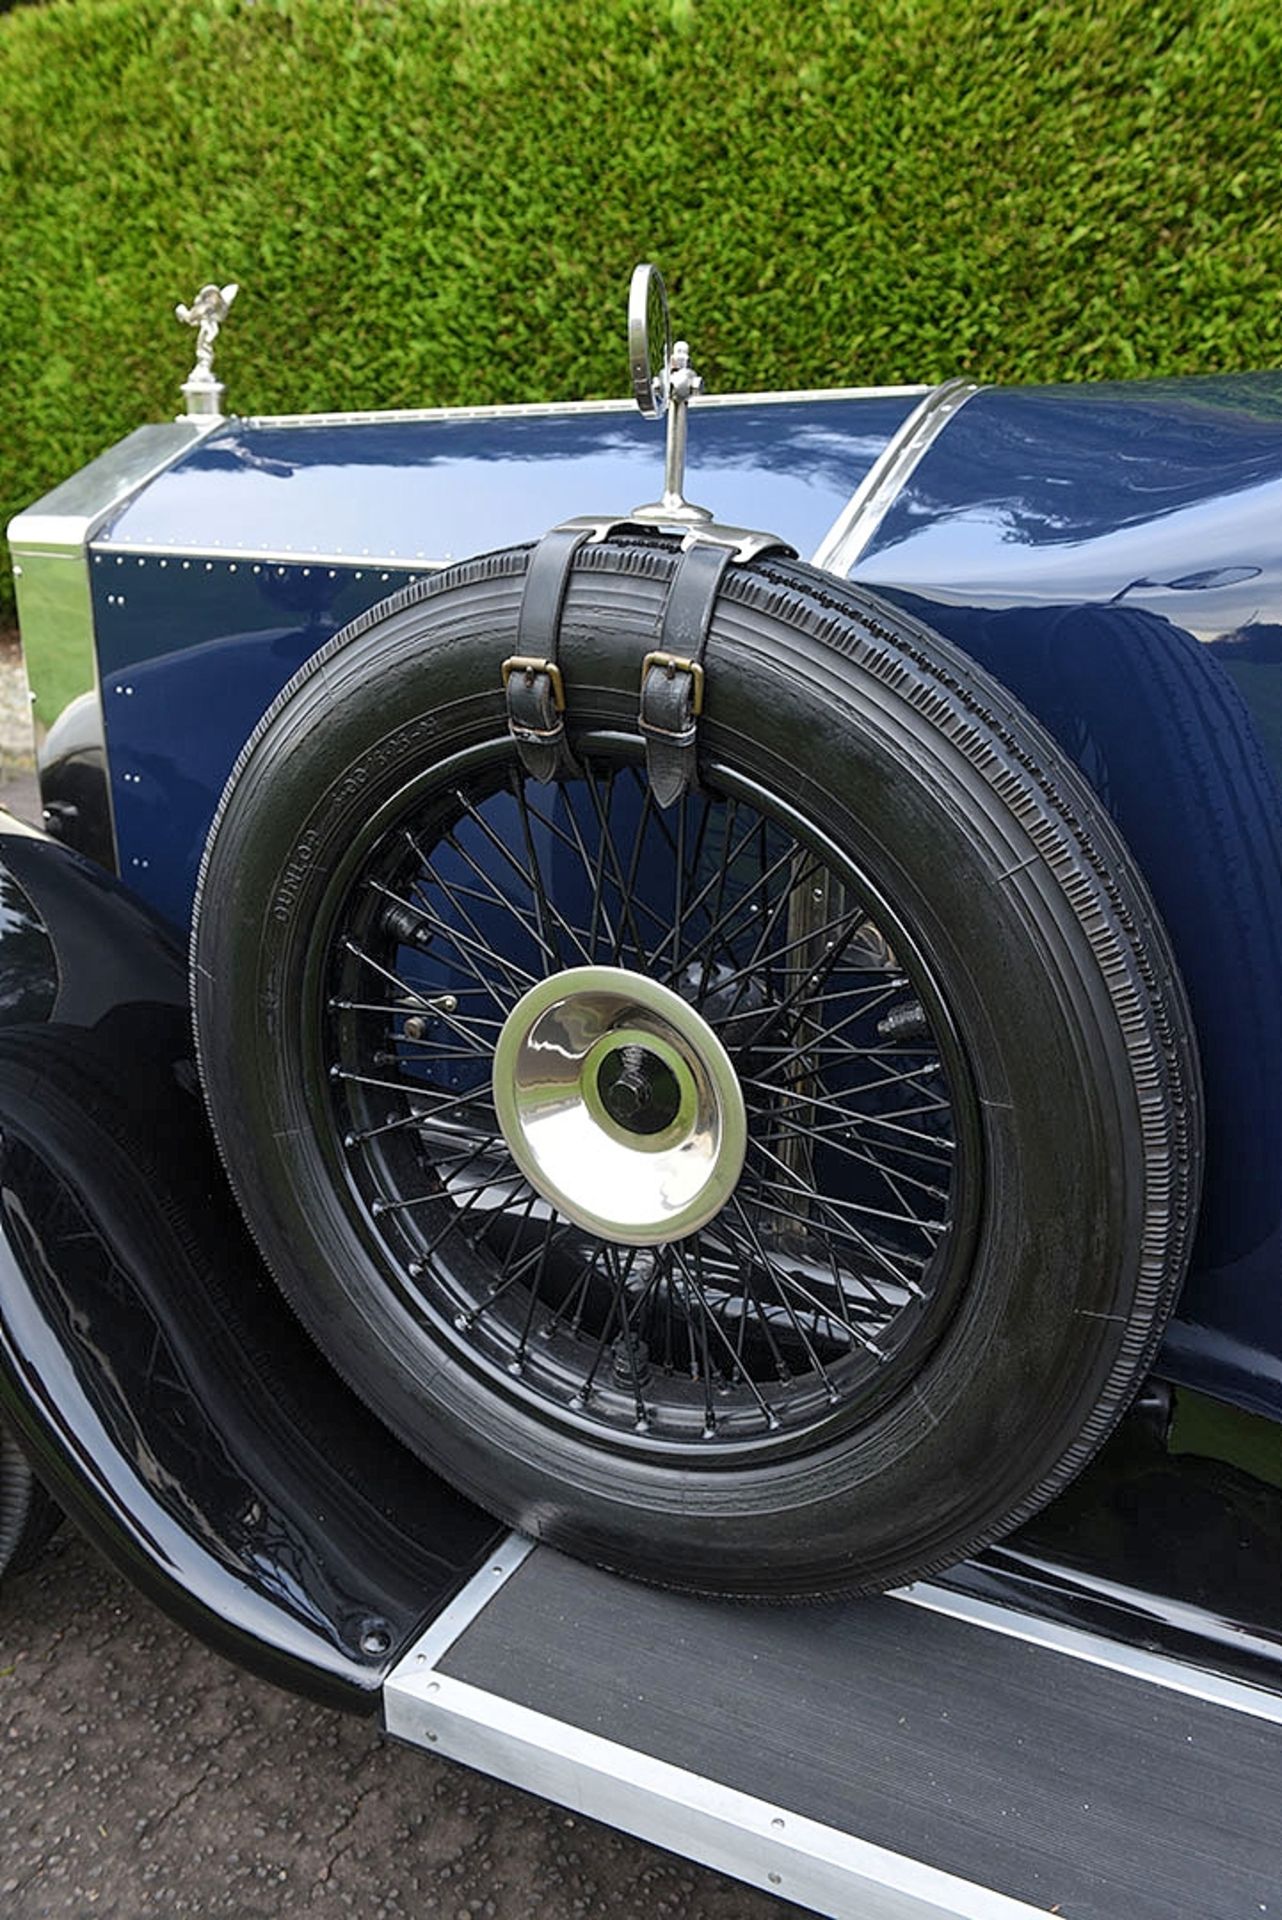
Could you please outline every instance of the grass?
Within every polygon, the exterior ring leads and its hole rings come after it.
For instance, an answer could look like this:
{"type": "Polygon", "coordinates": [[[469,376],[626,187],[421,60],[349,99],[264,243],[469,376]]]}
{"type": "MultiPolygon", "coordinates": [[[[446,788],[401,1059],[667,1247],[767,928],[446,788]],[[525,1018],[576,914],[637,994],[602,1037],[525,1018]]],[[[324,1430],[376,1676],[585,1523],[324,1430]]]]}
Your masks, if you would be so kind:
{"type": "MultiPolygon", "coordinates": [[[[0,521],[138,423],[175,412],[193,343],[171,314],[208,277],[242,282],[218,362],[241,411],[520,400],[622,392],[621,301],[630,265],[651,256],[668,272],[677,316],[715,387],[932,380],[963,371],[988,380],[1078,379],[1243,368],[1282,359],[1282,19],[1271,0],[977,1],[925,0],[349,0],[60,0],[0,15],[0,521]]],[[[0,622],[12,606],[8,574],[0,576],[0,622]]]]}

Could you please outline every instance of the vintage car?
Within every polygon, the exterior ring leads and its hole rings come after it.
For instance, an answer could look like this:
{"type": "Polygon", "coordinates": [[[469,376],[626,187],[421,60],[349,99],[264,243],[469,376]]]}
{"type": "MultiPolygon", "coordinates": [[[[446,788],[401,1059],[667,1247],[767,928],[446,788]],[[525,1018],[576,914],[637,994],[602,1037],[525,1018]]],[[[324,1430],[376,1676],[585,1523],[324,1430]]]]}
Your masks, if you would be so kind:
{"type": "Polygon", "coordinates": [[[1282,375],[1013,390],[972,386],[705,396],[653,268],[638,268],[628,298],[629,400],[448,411],[243,418],[225,412],[212,347],[237,290],[209,285],[179,316],[200,329],[184,417],[139,429],[10,524],[47,831],[0,826],[0,1378],[5,1435],[1,1559],[28,1549],[53,1497],[142,1588],[237,1661],[829,1914],[1210,1919],[1275,1911],[1282,1860],[1282,375]]]}

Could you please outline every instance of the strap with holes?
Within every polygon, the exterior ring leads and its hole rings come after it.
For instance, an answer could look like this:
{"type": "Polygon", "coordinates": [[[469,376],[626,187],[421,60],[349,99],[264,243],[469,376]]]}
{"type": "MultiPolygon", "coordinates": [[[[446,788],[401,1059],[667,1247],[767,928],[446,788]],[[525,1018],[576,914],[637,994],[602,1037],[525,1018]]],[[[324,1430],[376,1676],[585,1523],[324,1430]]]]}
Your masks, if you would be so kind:
{"type": "Polygon", "coordinates": [[[561,618],[574,557],[592,531],[575,525],[553,528],[533,550],[527,570],[518,621],[517,652],[502,663],[501,673],[506,699],[509,730],[526,771],[540,783],[571,776],[578,771],[565,734],[565,685],[558,657],[561,618]]]}
{"type": "Polygon", "coordinates": [[[668,591],[659,636],[660,646],[646,655],[642,667],[638,725],[645,742],[648,782],[659,807],[669,808],[697,785],[697,721],[702,711],[705,678],[704,659],[712,615],[725,570],[734,556],[728,547],[694,543],[681,554],[668,591]]]}

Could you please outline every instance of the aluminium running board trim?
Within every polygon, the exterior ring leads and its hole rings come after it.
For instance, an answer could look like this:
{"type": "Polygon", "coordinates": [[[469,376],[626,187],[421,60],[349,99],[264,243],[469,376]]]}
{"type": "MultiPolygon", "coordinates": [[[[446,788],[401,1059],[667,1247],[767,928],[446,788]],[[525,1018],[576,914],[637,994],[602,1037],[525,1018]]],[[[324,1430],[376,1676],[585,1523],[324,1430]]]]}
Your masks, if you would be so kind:
{"type": "Polygon", "coordinates": [[[776,1895],[838,1920],[1030,1920],[1044,1911],[988,1889],[530,1708],[439,1671],[440,1661],[534,1551],[534,1543],[512,1533],[403,1657],[384,1684],[384,1725],[391,1736],[477,1769],[776,1895]]]}
{"type": "Polygon", "coordinates": [[[403,1662],[384,1685],[386,1727],[393,1736],[461,1762],[778,1896],[839,1920],[1042,1920],[1045,1911],[976,1885],[533,1710],[426,1667],[408,1672],[403,1662]]]}
{"type": "MultiPolygon", "coordinates": [[[[1041,1870],[1007,1895],[986,1884],[987,1871],[972,1853],[959,1874],[919,1858],[922,1832],[901,1852],[883,1822],[876,1841],[849,1830],[869,1819],[877,1797],[852,1800],[836,1825],[831,1809],[847,1805],[844,1794],[803,1814],[788,1804],[790,1773],[774,1750],[773,1801],[756,1793],[758,1768],[728,1767],[725,1779],[687,1746],[684,1766],[662,1758],[661,1714],[643,1745],[604,1736],[594,1709],[571,1715],[554,1690],[520,1700],[501,1670],[509,1635],[526,1614],[532,1594],[557,1595],[568,1562],[536,1556],[534,1544],[512,1533],[389,1674],[384,1690],[385,1726],[391,1735],[480,1770],[837,1920],[1029,1920],[1046,1906],[1025,1904],[1041,1870]],[[486,1610],[527,1561],[533,1589],[504,1598],[494,1616],[486,1610]]],[[[1158,1694],[1181,1695],[1237,1716],[1245,1739],[1249,1722],[1282,1724],[1282,1697],[1094,1633],[1029,1617],[987,1601],[922,1582],[883,1597],[954,1620],[959,1626],[1025,1642],[1030,1656],[1057,1655],[1116,1673],[1121,1684],[1140,1682],[1158,1694]]],[[[584,1579],[599,1588],[605,1577],[582,1568],[584,1579]]],[[[653,1623],[640,1642],[654,1652],[653,1623]]]]}

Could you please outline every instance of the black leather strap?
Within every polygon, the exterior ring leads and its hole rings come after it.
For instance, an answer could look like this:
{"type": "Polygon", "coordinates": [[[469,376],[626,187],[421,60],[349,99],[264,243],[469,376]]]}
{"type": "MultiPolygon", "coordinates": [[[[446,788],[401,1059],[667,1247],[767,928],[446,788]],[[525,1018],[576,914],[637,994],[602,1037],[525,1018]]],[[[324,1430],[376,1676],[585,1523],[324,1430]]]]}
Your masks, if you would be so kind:
{"type": "Polygon", "coordinates": [[[575,553],[590,536],[590,529],[558,526],[545,535],[530,555],[518,620],[517,652],[502,664],[509,729],[528,774],[544,783],[579,771],[566,739],[564,723],[565,700],[563,679],[558,658],[561,617],[575,553]]]}
{"type": "Polygon", "coordinates": [[[657,649],[647,655],[643,665],[638,725],[645,742],[648,779],[656,802],[662,808],[669,807],[697,785],[697,720],[703,704],[704,658],[712,615],[724,573],[733,556],[729,548],[697,543],[681,554],[667,595],[657,649]]]}

